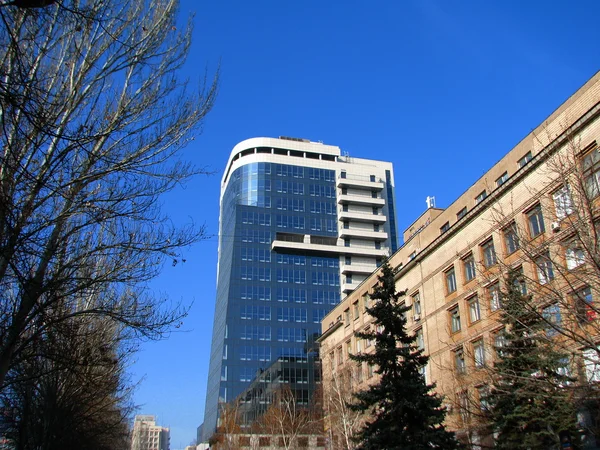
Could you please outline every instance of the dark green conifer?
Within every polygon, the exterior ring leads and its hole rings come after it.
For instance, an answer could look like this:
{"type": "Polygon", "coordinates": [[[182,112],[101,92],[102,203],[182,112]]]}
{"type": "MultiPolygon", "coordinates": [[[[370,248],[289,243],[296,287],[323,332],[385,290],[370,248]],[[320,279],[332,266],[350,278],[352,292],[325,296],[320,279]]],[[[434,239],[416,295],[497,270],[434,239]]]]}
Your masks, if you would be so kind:
{"type": "Polygon", "coordinates": [[[400,301],[405,292],[396,292],[394,272],[387,262],[382,266],[378,281],[371,298],[373,303],[366,309],[373,319],[373,329],[369,332],[357,333],[357,338],[373,340],[375,344],[375,351],[371,354],[358,354],[351,357],[354,361],[375,366],[375,372],[380,375],[379,382],[360,392],[355,395],[355,402],[351,407],[356,410],[367,412],[372,419],[366,423],[357,438],[358,448],[366,450],[399,449],[407,450],[432,449],[454,450],[460,447],[453,433],[446,430],[443,424],[446,412],[438,395],[432,392],[433,385],[427,385],[421,370],[427,363],[428,359],[416,345],[416,336],[407,334],[405,313],[410,309],[400,301]]]}
{"type": "Polygon", "coordinates": [[[505,292],[503,292],[501,321],[504,325],[502,345],[496,347],[497,359],[494,368],[495,382],[488,398],[491,422],[496,438],[496,449],[524,450],[529,449],[560,449],[559,432],[569,431],[575,444],[577,440],[576,421],[576,409],[573,403],[570,385],[574,380],[567,375],[564,370],[568,361],[568,355],[560,351],[554,339],[556,331],[548,317],[544,317],[530,295],[523,294],[523,284],[522,275],[515,271],[508,274],[505,292]]]}

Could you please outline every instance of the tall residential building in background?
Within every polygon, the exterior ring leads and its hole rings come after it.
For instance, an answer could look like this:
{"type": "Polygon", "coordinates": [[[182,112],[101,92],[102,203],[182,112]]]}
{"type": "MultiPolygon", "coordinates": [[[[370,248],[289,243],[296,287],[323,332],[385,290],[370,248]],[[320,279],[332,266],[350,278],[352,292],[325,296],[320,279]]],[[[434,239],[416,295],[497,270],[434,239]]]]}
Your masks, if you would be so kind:
{"type": "Polygon", "coordinates": [[[228,161],[222,181],[216,306],[206,400],[203,440],[207,440],[216,429],[220,403],[232,401],[248,388],[257,375],[278,364],[289,364],[283,369],[299,402],[309,403],[317,380],[310,362],[311,341],[320,333],[320,320],[339,302],[341,297],[353,291],[398,245],[395,214],[393,172],[391,163],[358,158],[342,155],[339,147],[301,139],[282,138],[251,138],[235,146],[228,161]]]}
{"type": "Polygon", "coordinates": [[[135,415],[134,424],[132,435],[132,450],[169,450],[170,446],[170,429],[163,427],[156,424],[155,416],[151,415],[135,415]]]}

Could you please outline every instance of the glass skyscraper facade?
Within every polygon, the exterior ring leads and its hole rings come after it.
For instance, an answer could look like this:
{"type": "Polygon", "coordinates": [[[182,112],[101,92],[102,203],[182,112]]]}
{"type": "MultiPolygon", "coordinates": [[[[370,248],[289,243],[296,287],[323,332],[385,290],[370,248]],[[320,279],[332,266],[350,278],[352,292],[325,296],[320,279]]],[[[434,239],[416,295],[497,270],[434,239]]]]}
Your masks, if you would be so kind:
{"type": "Polygon", "coordinates": [[[351,164],[341,158],[339,148],[301,140],[258,138],[240,143],[232,152],[222,184],[217,292],[204,425],[204,441],[215,431],[220,403],[233,401],[248,388],[258,375],[275,366],[286,366],[284,380],[292,381],[297,401],[308,404],[317,382],[309,356],[314,338],[319,334],[321,320],[355,284],[375,269],[382,259],[397,247],[396,230],[390,228],[388,215],[393,209],[391,164],[365,160],[351,164]],[[353,196],[340,178],[347,179],[350,175],[361,177],[354,195],[362,191],[364,199],[341,201],[340,197],[348,198],[353,196]],[[352,237],[350,223],[358,224],[352,237]],[[342,237],[344,228],[349,236],[342,237]],[[359,209],[349,209],[355,203],[359,209]],[[362,173],[366,166],[371,172],[362,173]],[[352,268],[352,257],[356,263],[352,268]]]}

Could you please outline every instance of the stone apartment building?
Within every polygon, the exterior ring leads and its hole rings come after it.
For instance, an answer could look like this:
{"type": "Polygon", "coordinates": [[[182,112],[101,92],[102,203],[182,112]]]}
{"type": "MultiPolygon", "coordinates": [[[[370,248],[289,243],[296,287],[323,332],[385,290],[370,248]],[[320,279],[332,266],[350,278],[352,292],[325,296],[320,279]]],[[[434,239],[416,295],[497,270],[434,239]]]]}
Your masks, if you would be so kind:
{"type": "MultiPolygon", "coordinates": [[[[436,208],[432,201],[429,207],[404,233],[404,244],[390,258],[390,264],[398,269],[396,285],[398,290],[407,290],[406,303],[411,309],[407,319],[408,330],[416,334],[418,345],[424,348],[430,359],[424,370],[427,382],[436,384],[436,390],[443,395],[448,408],[447,425],[476,447],[484,438],[469,410],[476,409],[487,387],[489,365],[495,356],[495,348],[502,343],[501,326],[498,321],[499,295],[507,271],[514,268],[523,274],[524,288],[535,295],[541,290],[555,286],[560,278],[565,286],[559,288],[566,298],[584,298],[589,320],[595,319],[597,288],[576,275],[576,269],[586,263],[580,248],[570,248],[572,217],[578,214],[570,197],[561,165],[565,161],[583,162],[583,176],[596,195],[600,168],[597,144],[600,140],[600,74],[596,74],[541,124],[521,141],[446,209],[436,208]]],[[[374,380],[373,367],[358,366],[348,358],[348,353],[373,351],[373,344],[355,338],[355,331],[370,329],[370,317],[363,311],[378,277],[375,271],[323,319],[320,340],[325,398],[331,390],[335,377],[350,365],[352,373],[352,388],[357,389],[374,380]]],[[[550,326],[562,323],[572,312],[569,303],[540,303],[540,310],[550,326]]],[[[590,357],[579,363],[579,373],[596,380],[597,350],[580,345],[576,350],[590,357]]],[[[597,328],[593,328],[588,334],[593,344],[597,328]]]]}

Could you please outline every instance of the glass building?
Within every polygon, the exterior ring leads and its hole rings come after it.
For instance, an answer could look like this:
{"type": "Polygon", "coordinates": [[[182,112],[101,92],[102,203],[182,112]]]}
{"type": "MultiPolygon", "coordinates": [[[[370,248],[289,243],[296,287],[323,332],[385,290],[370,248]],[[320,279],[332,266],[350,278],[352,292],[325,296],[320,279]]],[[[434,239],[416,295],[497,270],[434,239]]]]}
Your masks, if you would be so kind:
{"type": "Polygon", "coordinates": [[[321,320],[341,299],[377,268],[381,261],[398,248],[394,204],[392,163],[342,156],[339,147],[299,139],[283,138],[250,138],[233,148],[222,180],[217,287],[217,293],[202,440],[207,441],[217,427],[220,404],[235,400],[259,378],[264,384],[264,373],[280,368],[284,376],[268,376],[274,380],[292,381],[297,401],[308,404],[318,381],[310,344],[319,333],[321,320]]]}

